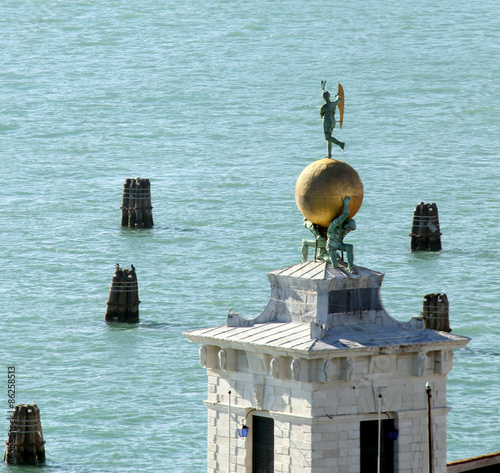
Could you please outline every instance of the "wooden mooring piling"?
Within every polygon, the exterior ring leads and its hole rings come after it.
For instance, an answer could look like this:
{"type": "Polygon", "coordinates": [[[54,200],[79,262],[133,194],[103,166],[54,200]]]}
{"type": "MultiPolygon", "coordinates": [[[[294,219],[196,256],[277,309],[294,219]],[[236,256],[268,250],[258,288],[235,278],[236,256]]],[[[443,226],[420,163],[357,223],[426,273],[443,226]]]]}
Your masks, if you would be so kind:
{"type": "Polygon", "coordinates": [[[423,297],[423,303],[422,316],[425,328],[441,331],[451,332],[449,320],[449,302],[446,294],[432,293],[433,294],[428,294],[423,297]]]}
{"type": "Polygon", "coordinates": [[[151,228],[154,224],[152,215],[151,192],[149,179],[136,178],[134,179],[126,179],[124,183],[121,209],[122,213],[121,220],[121,226],[133,228],[151,228]]]}
{"type": "Polygon", "coordinates": [[[130,269],[126,268],[122,270],[117,263],[116,269],[111,282],[105,317],[105,321],[115,321],[129,323],[135,323],[139,322],[139,305],[138,286],[135,268],[132,264],[130,269]]]}
{"type": "Polygon", "coordinates": [[[45,450],[39,409],[35,403],[31,404],[20,404],[15,407],[10,420],[8,438],[4,455],[4,462],[13,465],[33,465],[40,464],[45,462],[45,450]]]}
{"type": "Polygon", "coordinates": [[[429,204],[425,204],[422,202],[416,206],[413,217],[412,230],[410,234],[411,238],[411,251],[439,251],[442,249],[441,242],[441,235],[439,223],[439,219],[437,206],[435,203],[429,204]]]}

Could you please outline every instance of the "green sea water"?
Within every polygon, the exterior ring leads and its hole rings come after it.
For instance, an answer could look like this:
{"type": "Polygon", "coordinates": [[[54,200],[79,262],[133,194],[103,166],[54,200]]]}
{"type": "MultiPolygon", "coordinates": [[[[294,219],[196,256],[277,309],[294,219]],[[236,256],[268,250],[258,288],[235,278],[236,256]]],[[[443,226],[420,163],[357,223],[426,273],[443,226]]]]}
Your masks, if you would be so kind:
{"type": "MultiPolygon", "coordinates": [[[[321,2],[302,0],[208,1],[4,0],[0,7],[0,160],[3,170],[0,215],[2,252],[0,338],[0,407],[5,413],[0,424],[0,436],[8,437],[7,366],[16,366],[16,403],[38,402],[48,454],[45,472],[201,472],[206,470],[206,373],[198,363],[198,348],[181,336],[183,331],[224,323],[230,308],[249,318],[261,313],[271,293],[265,273],[299,262],[301,239],[309,237],[294,201],[294,183],[304,167],[326,152],[319,112],[322,79],[332,91],[340,81],[346,94],[344,125],[333,134],[348,144],[342,158],[357,170],[364,184],[364,203],[356,217],[358,229],[348,237],[355,248],[355,263],[385,273],[382,296],[387,312],[402,322],[420,313],[423,295],[436,291],[449,295],[452,332],[473,338],[466,349],[456,352],[448,386],[448,461],[500,450],[500,336],[499,153],[500,7],[492,0],[474,4],[460,0],[398,2],[394,1],[321,2]],[[104,323],[104,315],[114,264],[137,267],[141,322],[135,326],[104,323]],[[137,231],[119,227],[123,180],[138,176],[151,179],[154,229],[137,231]],[[414,255],[409,250],[412,210],[421,201],[438,203],[444,251],[414,255]]],[[[0,472],[30,470],[0,465],[0,472]]]]}

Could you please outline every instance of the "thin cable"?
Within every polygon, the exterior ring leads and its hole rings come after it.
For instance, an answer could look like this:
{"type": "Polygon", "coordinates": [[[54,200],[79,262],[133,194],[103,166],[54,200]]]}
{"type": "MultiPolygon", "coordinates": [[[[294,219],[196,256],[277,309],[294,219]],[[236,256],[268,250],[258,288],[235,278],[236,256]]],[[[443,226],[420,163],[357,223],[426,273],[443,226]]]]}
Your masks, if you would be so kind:
{"type": "Polygon", "coordinates": [[[231,447],[230,443],[231,435],[231,429],[230,425],[231,421],[231,391],[229,391],[228,394],[228,453],[227,468],[227,472],[230,473],[230,461],[231,447]]]}
{"type": "Polygon", "coordinates": [[[381,404],[382,396],[383,395],[379,394],[378,399],[378,435],[377,456],[377,473],[380,473],[381,469],[381,404]]]}

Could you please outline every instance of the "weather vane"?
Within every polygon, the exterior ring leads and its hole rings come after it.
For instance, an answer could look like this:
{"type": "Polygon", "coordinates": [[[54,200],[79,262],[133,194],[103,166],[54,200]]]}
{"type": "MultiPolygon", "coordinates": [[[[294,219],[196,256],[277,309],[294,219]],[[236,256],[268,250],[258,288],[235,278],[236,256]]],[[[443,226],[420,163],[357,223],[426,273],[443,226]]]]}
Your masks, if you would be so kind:
{"type": "Polygon", "coordinates": [[[345,148],[345,143],[338,140],[332,136],[333,128],[334,130],[336,124],[335,117],[335,113],[338,106],[340,118],[339,122],[341,130],[343,125],[344,105],[344,91],[342,85],[338,83],[338,90],[334,101],[330,101],[330,93],[325,89],[327,80],[322,80],[321,85],[323,92],[323,98],[325,102],[320,109],[320,114],[323,119],[323,126],[326,142],[327,140],[327,153],[326,158],[332,158],[332,144],[335,144],[339,146],[343,152],[345,148]]]}

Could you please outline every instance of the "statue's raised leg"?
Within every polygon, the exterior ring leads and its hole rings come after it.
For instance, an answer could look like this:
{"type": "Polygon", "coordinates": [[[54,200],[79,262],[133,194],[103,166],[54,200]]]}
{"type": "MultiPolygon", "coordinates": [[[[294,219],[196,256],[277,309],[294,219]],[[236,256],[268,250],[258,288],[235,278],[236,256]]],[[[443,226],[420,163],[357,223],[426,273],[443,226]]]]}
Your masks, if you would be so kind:
{"type": "Polygon", "coordinates": [[[327,157],[331,157],[332,155],[331,151],[332,149],[332,143],[335,144],[340,147],[343,152],[345,147],[345,142],[341,142],[331,135],[331,133],[325,133],[325,138],[327,142],[327,147],[328,153],[327,157]]]}

